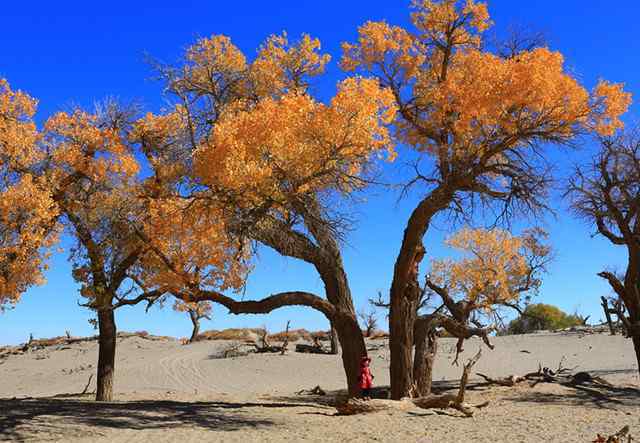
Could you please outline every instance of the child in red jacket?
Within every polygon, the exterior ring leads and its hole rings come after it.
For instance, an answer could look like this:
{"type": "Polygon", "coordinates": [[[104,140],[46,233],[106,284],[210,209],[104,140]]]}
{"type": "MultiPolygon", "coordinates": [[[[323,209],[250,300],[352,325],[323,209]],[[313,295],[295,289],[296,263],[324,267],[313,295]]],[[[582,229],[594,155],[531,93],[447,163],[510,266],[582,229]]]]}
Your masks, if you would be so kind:
{"type": "Polygon", "coordinates": [[[363,356],[360,363],[359,379],[360,387],[362,392],[362,396],[365,400],[369,400],[370,398],[372,383],[374,377],[371,372],[369,366],[371,359],[367,356],[363,356]]]}

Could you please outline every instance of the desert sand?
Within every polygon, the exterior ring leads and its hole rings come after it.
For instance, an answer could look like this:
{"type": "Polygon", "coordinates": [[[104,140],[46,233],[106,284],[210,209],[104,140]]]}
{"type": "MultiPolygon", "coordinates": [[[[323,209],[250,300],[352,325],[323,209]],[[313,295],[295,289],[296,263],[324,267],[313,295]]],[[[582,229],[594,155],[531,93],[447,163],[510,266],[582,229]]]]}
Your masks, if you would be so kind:
{"type": "MultiPolygon", "coordinates": [[[[564,332],[494,337],[495,350],[490,350],[475,339],[467,341],[461,363],[483,347],[483,355],[475,367],[467,398],[470,403],[491,402],[469,419],[452,410],[392,410],[357,416],[334,416],[336,410],[330,405],[334,396],[345,384],[339,356],[301,354],[290,351],[286,355],[259,354],[223,359],[213,357],[230,342],[206,341],[185,345],[176,340],[154,340],[138,337],[121,338],[118,343],[115,390],[117,402],[102,404],[94,403],[90,394],[80,395],[95,368],[97,360],[97,342],[87,342],[53,346],[7,357],[0,362],[0,440],[65,441],[155,442],[252,441],[326,441],[489,442],[590,442],[598,433],[611,434],[628,424],[632,435],[640,440],[640,396],[638,375],[631,340],[603,333],[564,332]],[[494,377],[525,373],[537,369],[538,363],[555,368],[564,355],[566,366],[600,376],[614,387],[570,387],[549,383],[511,388],[485,385],[474,373],[481,372],[494,377]],[[326,396],[297,395],[298,391],[319,385],[330,394],[326,396]]],[[[455,343],[454,339],[441,339],[434,380],[434,390],[455,389],[463,366],[452,366],[455,343]]],[[[388,385],[389,354],[386,339],[368,342],[376,386],[388,385]]],[[[88,390],[95,389],[95,377],[88,390]]]]}

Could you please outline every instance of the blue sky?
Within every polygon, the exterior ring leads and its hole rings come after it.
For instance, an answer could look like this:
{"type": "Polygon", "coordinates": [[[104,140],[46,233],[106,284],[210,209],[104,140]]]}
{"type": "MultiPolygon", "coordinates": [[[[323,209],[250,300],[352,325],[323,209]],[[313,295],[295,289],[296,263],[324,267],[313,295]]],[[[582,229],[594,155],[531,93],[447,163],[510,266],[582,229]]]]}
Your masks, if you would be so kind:
{"type": "MultiPolygon", "coordinates": [[[[148,110],[157,111],[164,105],[159,84],[152,80],[153,72],[145,61],[146,54],[165,62],[175,62],[184,48],[203,35],[226,34],[250,57],[268,35],[286,30],[293,38],[305,32],[321,39],[324,50],[334,56],[327,73],[315,86],[319,97],[329,97],[342,74],[337,66],[341,42],[354,40],[358,26],[368,20],[384,20],[396,24],[408,24],[408,0],[356,0],[231,2],[183,0],[179,2],[121,1],[37,1],[4,3],[0,31],[0,76],[8,79],[14,88],[25,90],[40,100],[39,120],[72,105],[91,106],[94,101],[109,96],[139,100],[148,110]]],[[[626,89],[640,97],[640,40],[636,33],[640,4],[634,1],[558,0],[519,1],[491,0],[488,7],[496,26],[489,32],[503,33],[511,24],[543,32],[552,48],[563,52],[568,68],[590,88],[601,78],[626,83],[626,89]]],[[[607,285],[594,274],[606,267],[623,266],[626,252],[592,236],[593,229],[569,215],[565,203],[556,195],[551,199],[558,216],[539,221],[550,233],[556,255],[538,300],[601,318],[598,297],[608,293],[607,285]]],[[[387,292],[404,225],[417,195],[398,202],[396,192],[376,188],[367,194],[367,201],[356,208],[358,223],[344,247],[344,258],[356,305],[361,308],[378,291],[387,292]]],[[[64,252],[53,257],[46,285],[29,290],[15,309],[0,315],[0,343],[22,343],[31,332],[36,337],[62,335],[68,328],[74,336],[94,333],[87,321],[93,314],[77,305],[78,295],[64,252]]],[[[247,297],[259,297],[284,290],[308,290],[322,294],[322,283],[309,265],[282,258],[267,250],[262,250],[246,290],[247,297]]],[[[318,329],[327,327],[324,317],[308,309],[286,308],[264,316],[229,316],[223,308],[215,307],[213,321],[203,323],[203,329],[265,325],[279,331],[289,318],[294,328],[318,329]]],[[[121,308],[116,314],[119,330],[147,330],[156,334],[188,336],[191,321],[167,307],[145,313],[143,307],[121,308]]],[[[570,165],[589,157],[595,147],[586,142],[580,151],[553,153],[559,176],[568,174],[570,165]]],[[[442,248],[442,240],[452,228],[441,218],[429,232],[425,243],[432,258],[449,253],[442,248]]],[[[403,173],[401,164],[384,166],[389,177],[403,173]]],[[[626,120],[635,122],[640,108],[634,104],[626,120]]]]}

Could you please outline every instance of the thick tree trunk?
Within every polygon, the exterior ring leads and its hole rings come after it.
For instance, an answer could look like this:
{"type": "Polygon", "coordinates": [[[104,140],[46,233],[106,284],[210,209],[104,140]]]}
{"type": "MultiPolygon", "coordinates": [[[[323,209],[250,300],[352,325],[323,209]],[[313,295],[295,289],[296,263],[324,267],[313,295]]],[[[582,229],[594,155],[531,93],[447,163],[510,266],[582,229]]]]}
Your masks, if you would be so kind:
{"type": "Polygon", "coordinates": [[[433,367],[437,351],[437,335],[435,330],[427,323],[416,322],[415,335],[415,350],[413,372],[413,377],[415,389],[414,395],[418,397],[427,396],[431,394],[433,375],[433,367]]]}
{"type": "Polygon", "coordinates": [[[188,343],[192,343],[196,341],[198,337],[199,333],[200,325],[200,320],[197,315],[197,314],[191,311],[189,312],[193,327],[193,328],[191,336],[188,343]]]}
{"type": "Polygon", "coordinates": [[[339,313],[336,314],[333,322],[340,344],[342,351],[341,355],[346,376],[349,396],[356,397],[360,395],[360,389],[358,381],[359,371],[361,358],[366,355],[366,347],[362,333],[354,313],[339,313]]]}
{"type": "Polygon", "coordinates": [[[116,337],[117,333],[115,321],[114,311],[111,309],[108,310],[98,311],[99,337],[99,353],[97,373],[97,382],[96,401],[113,401],[113,389],[115,365],[116,341],[116,337]]]}
{"type": "Polygon", "coordinates": [[[391,360],[390,364],[391,398],[395,400],[411,396],[411,392],[413,384],[412,368],[413,364],[412,354],[414,341],[414,330],[413,326],[416,318],[416,304],[409,298],[405,296],[394,297],[391,302],[389,321],[390,339],[390,348],[391,360]]]}
{"type": "Polygon", "coordinates": [[[332,323],[331,322],[330,333],[330,353],[334,355],[337,355],[339,351],[338,348],[339,348],[338,343],[338,335],[336,330],[332,323]]]}
{"type": "Polygon", "coordinates": [[[405,229],[402,244],[394,266],[394,273],[390,293],[389,329],[390,333],[390,353],[391,361],[390,366],[391,398],[397,400],[410,395],[413,382],[412,371],[413,367],[412,360],[413,332],[416,315],[416,303],[410,295],[409,286],[416,280],[417,274],[416,263],[417,255],[420,250],[424,251],[422,240],[434,215],[448,207],[453,197],[456,187],[454,183],[440,185],[423,199],[413,211],[405,229]]]}

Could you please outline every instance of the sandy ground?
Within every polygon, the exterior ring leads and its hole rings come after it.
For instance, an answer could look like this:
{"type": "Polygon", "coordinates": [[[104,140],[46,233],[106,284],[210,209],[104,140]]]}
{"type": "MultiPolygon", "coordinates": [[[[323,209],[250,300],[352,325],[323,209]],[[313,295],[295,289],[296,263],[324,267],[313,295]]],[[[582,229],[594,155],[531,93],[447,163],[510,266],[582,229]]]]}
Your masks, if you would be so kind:
{"type": "MultiPolygon", "coordinates": [[[[491,402],[471,418],[462,418],[457,412],[436,410],[390,411],[350,417],[336,416],[326,397],[296,395],[297,391],[319,385],[329,392],[345,387],[340,357],[291,353],[285,355],[255,355],[226,359],[210,358],[226,346],[228,342],[210,341],[184,346],[176,341],[153,341],[137,337],[122,338],[118,344],[115,388],[117,401],[109,404],[93,403],[90,396],[79,396],[96,366],[98,345],[94,342],[52,347],[6,358],[0,365],[0,441],[24,440],[41,441],[181,442],[224,441],[318,441],[497,442],[591,442],[598,433],[611,434],[628,424],[633,435],[640,440],[640,390],[631,340],[605,334],[560,333],[540,333],[535,335],[496,337],[494,351],[483,347],[483,356],[473,370],[497,377],[537,370],[538,363],[554,368],[565,355],[565,365],[603,377],[616,387],[580,387],[572,388],[551,384],[513,388],[487,387],[474,375],[468,394],[468,402],[491,402]]],[[[452,365],[455,341],[442,338],[436,367],[435,386],[440,389],[454,388],[462,369],[452,365]]],[[[370,351],[376,385],[388,385],[388,348],[370,351]]],[[[462,361],[474,354],[481,345],[476,339],[466,343],[462,361]]],[[[387,342],[374,341],[369,347],[377,347],[387,342]]],[[[89,389],[95,389],[95,377],[89,389]]]]}

